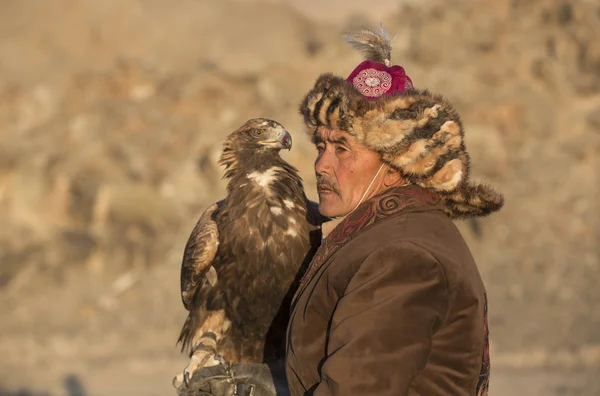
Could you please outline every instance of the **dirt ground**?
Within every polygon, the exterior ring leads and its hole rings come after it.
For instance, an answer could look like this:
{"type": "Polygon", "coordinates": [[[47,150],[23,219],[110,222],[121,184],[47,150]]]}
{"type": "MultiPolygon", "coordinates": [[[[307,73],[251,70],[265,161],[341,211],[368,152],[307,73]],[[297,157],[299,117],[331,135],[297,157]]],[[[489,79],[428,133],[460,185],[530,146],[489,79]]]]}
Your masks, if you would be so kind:
{"type": "Polygon", "coordinates": [[[443,94],[456,104],[464,123],[474,179],[491,183],[505,194],[506,208],[487,219],[458,223],[481,269],[489,296],[492,366],[491,395],[600,395],[600,198],[600,4],[594,0],[465,1],[233,0],[52,0],[4,0],[0,2],[0,296],[0,396],[174,395],[170,380],[187,362],[174,345],[185,315],[179,296],[179,266],[184,244],[202,209],[225,193],[216,161],[224,137],[247,119],[260,116],[280,120],[293,134],[294,149],[282,155],[301,170],[309,197],[316,198],[312,165],[315,150],[304,136],[297,105],[320,72],[348,75],[362,58],[340,39],[345,28],[381,22],[394,35],[393,61],[404,66],[416,85],[443,94]]]}

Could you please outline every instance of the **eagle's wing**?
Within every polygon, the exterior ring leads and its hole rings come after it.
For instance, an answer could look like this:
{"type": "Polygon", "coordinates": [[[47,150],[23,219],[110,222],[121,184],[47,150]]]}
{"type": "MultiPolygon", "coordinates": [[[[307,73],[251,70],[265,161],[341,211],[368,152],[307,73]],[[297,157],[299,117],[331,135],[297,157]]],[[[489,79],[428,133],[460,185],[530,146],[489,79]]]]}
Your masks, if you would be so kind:
{"type": "Polygon", "coordinates": [[[180,276],[182,302],[187,310],[190,311],[192,307],[192,302],[195,294],[202,281],[206,278],[210,283],[211,271],[215,272],[211,265],[217,252],[219,243],[219,234],[217,225],[214,219],[215,212],[217,211],[221,202],[210,205],[203,213],[191,233],[184,250],[180,276]]]}

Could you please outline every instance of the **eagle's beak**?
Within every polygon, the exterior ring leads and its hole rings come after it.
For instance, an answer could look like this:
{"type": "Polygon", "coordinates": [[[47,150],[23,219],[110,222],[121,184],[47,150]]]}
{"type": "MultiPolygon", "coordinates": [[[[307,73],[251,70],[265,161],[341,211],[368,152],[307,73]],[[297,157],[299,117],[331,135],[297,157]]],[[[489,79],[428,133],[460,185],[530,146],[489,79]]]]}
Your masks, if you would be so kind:
{"type": "Polygon", "coordinates": [[[288,131],[284,129],[281,134],[279,139],[278,140],[279,143],[281,148],[291,150],[292,146],[292,139],[291,135],[288,131]]]}
{"type": "Polygon", "coordinates": [[[292,139],[290,133],[284,129],[280,129],[277,138],[272,140],[264,141],[258,143],[265,146],[271,148],[280,150],[285,149],[291,150],[292,144],[292,139]]]}

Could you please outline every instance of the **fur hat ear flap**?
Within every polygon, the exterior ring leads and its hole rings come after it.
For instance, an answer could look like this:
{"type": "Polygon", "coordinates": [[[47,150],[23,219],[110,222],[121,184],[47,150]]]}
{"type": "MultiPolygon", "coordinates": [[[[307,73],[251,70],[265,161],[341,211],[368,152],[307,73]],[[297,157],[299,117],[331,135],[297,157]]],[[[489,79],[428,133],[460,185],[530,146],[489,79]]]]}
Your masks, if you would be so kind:
{"type": "Polygon", "coordinates": [[[446,211],[449,216],[456,219],[477,216],[485,216],[501,209],[504,203],[504,198],[502,194],[498,192],[490,186],[483,184],[475,184],[473,185],[466,185],[450,195],[445,197],[446,207],[446,211]]]}

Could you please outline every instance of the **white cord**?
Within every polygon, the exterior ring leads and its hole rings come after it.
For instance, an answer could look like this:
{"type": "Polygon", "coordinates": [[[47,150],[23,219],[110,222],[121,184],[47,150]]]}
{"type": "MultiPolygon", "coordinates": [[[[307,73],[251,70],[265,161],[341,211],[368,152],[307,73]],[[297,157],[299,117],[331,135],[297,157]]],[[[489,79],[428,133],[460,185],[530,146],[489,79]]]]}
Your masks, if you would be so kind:
{"type": "Polygon", "coordinates": [[[348,215],[350,214],[357,209],[357,208],[363,201],[365,197],[369,191],[371,187],[375,181],[380,172],[384,165],[383,162],[375,175],[371,181],[371,182],[362,196],[360,200],[353,210],[352,211],[348,213],[348,215]]]}

